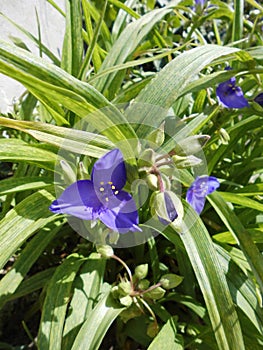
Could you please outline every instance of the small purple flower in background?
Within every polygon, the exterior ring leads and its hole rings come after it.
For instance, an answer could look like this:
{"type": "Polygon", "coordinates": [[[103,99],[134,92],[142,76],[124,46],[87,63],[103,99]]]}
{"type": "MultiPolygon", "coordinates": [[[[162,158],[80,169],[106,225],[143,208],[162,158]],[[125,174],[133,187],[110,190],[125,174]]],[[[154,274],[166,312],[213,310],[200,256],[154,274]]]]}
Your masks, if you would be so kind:
{"type": "Polygon", "coordinates": [[[244,96],[241,87],[235,85],[236,83],[236,79],[237,78],[233,77],[226,81],[227,82],[220,83],[216,89],[216,94],[219,101],[224,107],[231,108],[236,108],[240,109],[241,108],[248,107],[249,105],[247,100],[244,96]]]}
{"type": "Polygon", "coordinates": [[[254,101],[258,103],[262,108],[263,106],[263,92],[259,93],[254,99],[254,101]]]}
{"type": "Polygon", "coordinates": [[[204,207],[206,198],[207,195],[212,193],[213,192],[220,186],[219,182],[216,177],[208,176],[200,176],[199,178],[198,176],[187,191],[186,198],[187,202],[192,206],[199,215],[202,211],[204,207]]]}
{"type": "Polygon", "coordinates": [[[122,190],[126,182],[126,170],[122,154],[118,149],[114,149],[96,161],[92,170],[91,180],[81,180],[77,181],[66,188],[59,198],[53,201],[49,209],[54,213],[59,213],[68,214],[84,220],[94,220],[99,219],[109,228],[120,233],[125,233],[129,231],[142,231],[138,226],[139,220],[136,205],[130,194],[122,190]]]}
{"type": "Polygon", "coordinates": [[[197,13],[201,13],[203,10],[207,2],[207,0],[195,0],[195,8],[194,8],[196,12],[197,13]]]}

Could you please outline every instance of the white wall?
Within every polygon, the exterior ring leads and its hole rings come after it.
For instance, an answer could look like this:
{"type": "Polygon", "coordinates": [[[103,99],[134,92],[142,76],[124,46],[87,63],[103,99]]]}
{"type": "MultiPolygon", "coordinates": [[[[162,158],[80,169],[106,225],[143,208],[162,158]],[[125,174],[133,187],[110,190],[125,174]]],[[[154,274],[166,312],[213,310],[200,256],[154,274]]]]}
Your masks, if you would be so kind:
{"type": "MultiPolygon", "coordinates": [[[[64,17],[45,0],[0,0],[0,11],[18,24],[23,27],[37,37],[38,37],[37,28],[36,9],[40,20],[42,41],[56,56],[60,56],[65,28],[65,24],[64,17]]],[[[5,113],[8,111],[8,107],[12,102],[13,99],[19,96],[24,91],[24,87],[15,81],[7,77],[0,74],[0,112],[5,113]]],[[[21,39],[29,48],[33,52],[38,55],[38,50],[36,45],[4,18],[0,15],[0,39],[11,42],[10,35],[21,39]]],[[[64,10],[64,0],[55,0],[57,5],[64,10]]]]}

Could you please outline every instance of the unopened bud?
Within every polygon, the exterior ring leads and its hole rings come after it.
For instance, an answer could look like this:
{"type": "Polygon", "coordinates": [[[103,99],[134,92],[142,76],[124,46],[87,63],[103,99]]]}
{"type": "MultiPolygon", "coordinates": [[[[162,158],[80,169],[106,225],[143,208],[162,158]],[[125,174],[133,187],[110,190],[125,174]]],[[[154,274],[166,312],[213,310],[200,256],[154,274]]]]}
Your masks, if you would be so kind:
{"type": "Polygon", "coordinates": [[[164,296],[166,292],[163,288],[159,287],[157,287],[153,289],[148,292],[144,293],[144,297],[145,296],[151,299],[155,300],[160,299],[164,296]]]}
{"type": "Polygon", "coordinates": [[[146,279],[143,279],[139,281],[137,285],[137,287],[138,289],[143,291],[144,290],[148,289],[150,285],[150,281],[146,279]]]}
{"type": "Polygon", "coordinates": [[[182,169],[184,168],[196,166],[201,164],[202,162],[202,160],[201,159],[194,156],[193,155],[185,156],[174,155],[172,158],[175,165],[178,169],[182,169]]]}
{"type": "Polygon", "coordinates": [[[151,144],[151,145],[153,148],[156,144],[159,148],[162,145],[165,139],[164,127],[164,123],[162,123],[159,128],[151,132],[146,138],[151,144]]]}
{"type": "Polygon", "coordinates": [[[121,296],[119,300],[121,304],[127,307],[131,305],[133,301],[132,299],[133,298],[128,295],[122,297],[121,296]]]}
{"type": "Polygon", "coordinates": [[[97,245],[96,248],[97,252],[104,258],[110,258],[113,254],[114,256],[114,252],[111,246],[107,245],[97,245]]]}
{"type": "Polygon", "coordinates": [[[140,280],[144,279],[147,276],[148,272],[148,264],[142,264],[138,266],[135,269],[135,277],[139,279],[140,280]]]}
{"type": "Polygon", "coordinates": [[[163,288],[167,289],[171,289],[177,287],[183,281],[183,277],[175,274],[166,274],[162,276],[160,282],[163,288]]]}
{"type": "Polygon", "coordinates": [[[154,195],[151,205],[153,210],[157,215],[161,223],[165,225],[167,225],[171,223],[171,222],[175,222],[179,225],[181,223],[184,211],[183,212],[183,207],[181,201],[176,195],[176,194],[171,191],[166,191],[164,192],[160,192],[154,195]]]}
{"type": "Polygon", "coordinates": [[[156,175],[154,174],[148,174],[146,178],[147,184],[151,190],[156,191],[158,188],[158,179],[156,175]]]}
{"type": "Polygon", "coordinates": [[[145,149],[140,155],[140,157],[138,161],[138,167],[141,168],[150,167],[154,164],[155,160],[155,154],[153,150],[149,148],[150,149],[145,149]]]}
{"type": "Polygon", "coordinates": [[[132,288],[130,282],[126,281],[121,281],[123,282],[120,282],[118,286],[120,294],[124,296],[127,295],[128,295],[132,292],[132,288]]]}

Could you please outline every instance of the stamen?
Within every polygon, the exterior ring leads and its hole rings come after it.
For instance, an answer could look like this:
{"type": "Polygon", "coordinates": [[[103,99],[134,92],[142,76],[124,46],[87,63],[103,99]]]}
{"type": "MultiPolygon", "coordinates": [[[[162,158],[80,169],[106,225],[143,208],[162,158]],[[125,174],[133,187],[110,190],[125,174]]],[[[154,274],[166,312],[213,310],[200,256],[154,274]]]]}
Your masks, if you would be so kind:
{"type": "Polygon", "coordinates": [[[116,189],[117,188],[113,185],[111,186],[112,190],[116,189]]]}
{"type": "Polygon", "coordinates": [[[106,202],[109,202],[109,198],[107,197],[105,198],[106,202]]]}
{"type": "Polygon", "coordinates": [[[102,181],[99,183],[102,185],[104,185],[104,182],[102,181]]]}
{"type": "Polygon", "coordinates": [[[104,187],[100,187],[99,191],[100,189],[100,192],[103,192],[104,191],[104,187]]]}
{"type": "Polygon", "coordinates": [[[116,195],[120,192],[117,190],[113,193],[116,195]]]}
{"type": "Polygon", "coordinates": [[[114,183],[110,181],[107,183],[111,185],[114,183]]]}

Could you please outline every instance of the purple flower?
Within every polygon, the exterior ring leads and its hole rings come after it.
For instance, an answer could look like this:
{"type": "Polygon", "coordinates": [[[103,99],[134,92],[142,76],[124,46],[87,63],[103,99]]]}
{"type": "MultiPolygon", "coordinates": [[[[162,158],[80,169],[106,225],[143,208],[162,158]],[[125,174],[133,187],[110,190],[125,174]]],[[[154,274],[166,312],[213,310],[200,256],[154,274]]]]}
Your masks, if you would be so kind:
{"type": "Polygon", "coordinates": [[[195,9],[196,13],[201,13],[203,10],[207,2],[207,0],[195,0],[195,9]]]}
{"type": "Polygon", "coordinates": [[[122,154],[118,149],[114,149],[95,162],[92,171],[91,180],[81,180],[77,181],[66,188],[59,198],[52,203],[49,209],[54,213],[58,213],[69,214],[84,220],[94,220],[99,219],[109,228],[120,233],[125,233],[129,231],[142,231],[138,226],[138,214],[135,203],[130,194],[122,190],[126,182],[126,170],[122,154]]]}
{"type": "Polygon", "coordinates": [[[198,176],[187,191],[186,198],[187,202],[194,208],[196,212],[200,215],[204,207],[205,201],[207,195],[212,193],[213,192],[220,186],[219,182],[216,177],[208,176],[200,176],[199,178],[198,176]]]}
{"type": "Polygon", "coordinates": [[[254,99],[254,101],[258,103],[262,108],[263,106],[263,92],[259,93],[254,99]]]}
{"type": "Polygon", "coordinates": [[[196,7],[197,6],[201,6],[203,8],[207,1],[208,0],[195,0],[196,7]]]}
{"type": "Polygon", "coordinates": [[[233,77],[228,80],[218,85],[216,89],[216,94],[219,101],[224,107],[231,108],[241,108],[248,107],[249,105],[247,100],[244,96],[241,87],[235,85],[236,81],[235,77],[233,77]]]}

